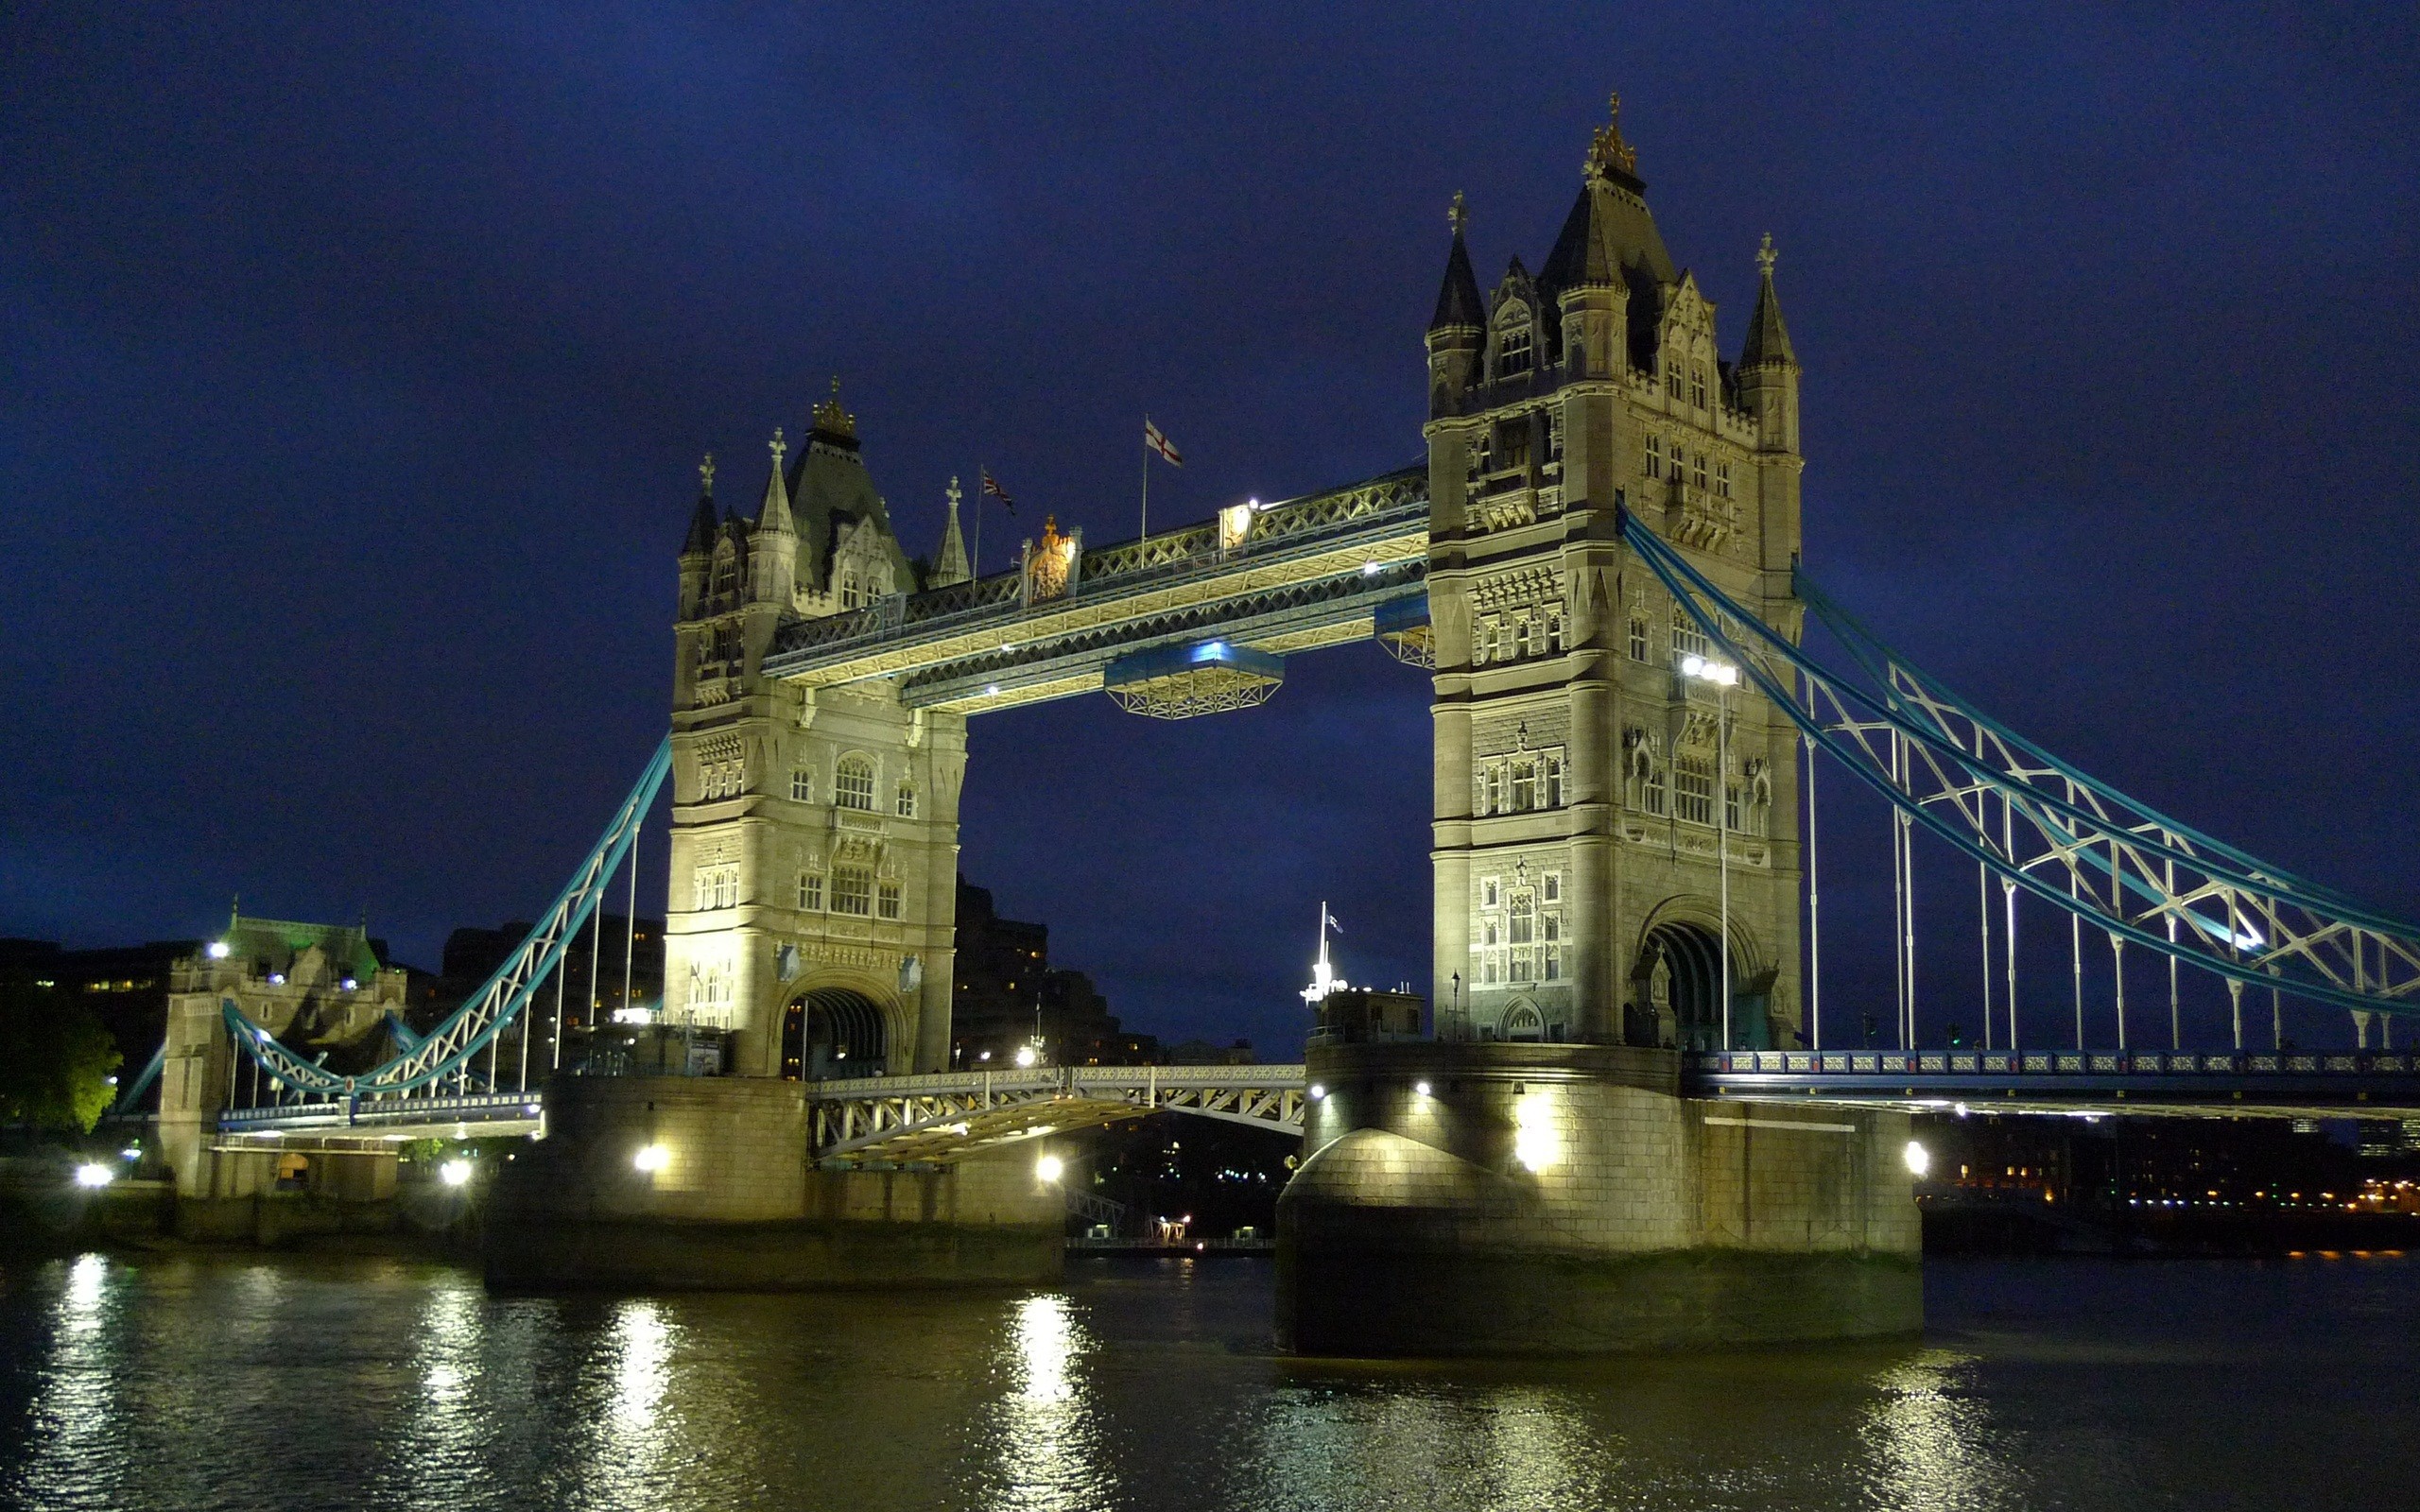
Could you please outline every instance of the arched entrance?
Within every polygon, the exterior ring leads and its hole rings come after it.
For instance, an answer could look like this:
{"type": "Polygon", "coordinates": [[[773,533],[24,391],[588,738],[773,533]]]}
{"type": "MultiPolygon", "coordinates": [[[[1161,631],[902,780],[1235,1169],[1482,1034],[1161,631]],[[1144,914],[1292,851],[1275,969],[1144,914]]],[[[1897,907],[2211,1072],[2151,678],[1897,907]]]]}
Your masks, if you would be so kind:
{"type": "Polygon", "coordinates": [[[1501,1036],[1508,1041],[1539,1042],[1546,1038],[1544,1021],[1535,1005],[1527,999],[1521,999],[1511,1005],[1503,1014],[1501,1036]]]}
{"type": "MultiPolygon", "coordinates": [[[[1651,926],[1642,941],[1635,981],[1636,1014],[1627,1036],[1634,1042],[1669,1044],[1685,1050],[1708,1051],[1722,1048],[1722,970],[1720,939],[1714,930],[1689,920],[1668,919],[1651,926]]],[[[1767,1038],[1761,1005],[1744,1013],[1740,989],[1748,984],[1735,947],[1731,976],[1734,994],[1732,1034],[1735,1048],[1760,1046],[1767,1038]]]]}
{"type": "Polygon", "coordinates": [[[781,1051],[781,1075],[787,1080],[823,1080],[879,1075],[886,1073],[888,1043],[884,1015],[878,1005],[861,992],[842,988],[825,988],[808,991],[789,1003],[784,1013],[781,1051]]]}

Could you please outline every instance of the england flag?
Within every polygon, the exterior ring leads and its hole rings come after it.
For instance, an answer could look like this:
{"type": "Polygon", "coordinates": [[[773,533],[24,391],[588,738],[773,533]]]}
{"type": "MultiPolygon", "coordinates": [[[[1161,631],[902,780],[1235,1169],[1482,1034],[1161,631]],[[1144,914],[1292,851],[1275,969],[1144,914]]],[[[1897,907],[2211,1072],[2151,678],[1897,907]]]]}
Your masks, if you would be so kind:
{"type": "Polygon", "coordinates": [[[1161,430],[1147,416],[1146,420],[1145,439],[1147,447],[1171,465],[1182,467],[1181,455],[1161,430]]]}

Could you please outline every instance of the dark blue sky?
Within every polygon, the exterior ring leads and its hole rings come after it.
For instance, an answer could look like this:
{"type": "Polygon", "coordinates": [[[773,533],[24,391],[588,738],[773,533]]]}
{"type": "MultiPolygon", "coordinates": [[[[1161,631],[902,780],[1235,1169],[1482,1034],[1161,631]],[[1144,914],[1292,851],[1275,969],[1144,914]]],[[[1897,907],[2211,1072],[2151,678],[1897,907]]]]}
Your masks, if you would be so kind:
{"type": "MultiPolygon", "coordinates": [[[[939,532],[942,484],[987,462],[1025,501],[1107,540],[1132,533],[1139,410],[1147,404],[1188,455],[1153,484],[1155,519],[1341,482],[1419,455],[1425,320],[1443,264],[1446,198],[1468,191],[1482,279],[1546,252],[1612,88],[1674,257],[1698,272],[1736,352],[1761,232],[1772,231],[1805,387],[1808,565],[1884,633],[2053,748],[2180,816],[2405,914],[2420,912],[2413,554],[2420,433],[2420,28],[2409,8],[2127,8],[2011,15],[1930,6],[1841,21],[1780,8],[1286,8],[1179,23],[1165,12],[740,5],[574,9],[9,7],[0,37],[0,932],[102,943],[209,929],[230,898],[285,918],[369,917],[411,959],[432,962],[450,925],[527,914],[551,895],[665,727],[674,564],[700,451],[722,454],[732,497],[753,498],[763,440],[842,374],[875,477],[916,551],[939,532]]],[[[1357,978],[1426,974],[1426,688],[1366,645],[1298,660],[1268,709],[1167,728],[1085,699],[977,721],[965,812],[965,868],[1094,973],[1134,1025],[1288,1039],[1321,896],[1347,923],[1341,964],[1357,978]]]]}

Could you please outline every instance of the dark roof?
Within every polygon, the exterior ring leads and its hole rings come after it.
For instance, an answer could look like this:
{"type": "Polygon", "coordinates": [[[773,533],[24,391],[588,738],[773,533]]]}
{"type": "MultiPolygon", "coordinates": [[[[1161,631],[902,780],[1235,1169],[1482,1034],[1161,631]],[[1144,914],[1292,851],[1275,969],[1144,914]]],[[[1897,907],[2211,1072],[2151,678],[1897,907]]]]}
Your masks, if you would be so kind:
{"type": "Polygon", "coordinates": [[[1585,182],[1537,280],[1548,300],[1572,287],[1611,284],[1618,274],[1635,283],[1641,273],[1660,285],[1677,282],[1677,272],[1642,198],[1606,176],[1597,175],[1585,182]]]}
{"type": "Polygon", "coordinates": [[[1429,331],[1457,326],[1483,328],[1486,323],[1481,298],[1468,255],[1462,232],[1458,229],[1454,233],[1447,265],[1429,331]]]}
{"type": "Polygon", "coordinates": [[[1749,321],[1748,332],[1740,361],[1742,369],[1772,362],[1796,363],[1780,308],[1769,267],[1762,273],[1756,302],[1749,321]]]}
{"type": "Polygon", "coordinates": [[[683,547],[683,555],[709,552],[712,548],[717,522],[715,507],[710,491],[701,492],[695,507],[691,524],[683,547]]]}

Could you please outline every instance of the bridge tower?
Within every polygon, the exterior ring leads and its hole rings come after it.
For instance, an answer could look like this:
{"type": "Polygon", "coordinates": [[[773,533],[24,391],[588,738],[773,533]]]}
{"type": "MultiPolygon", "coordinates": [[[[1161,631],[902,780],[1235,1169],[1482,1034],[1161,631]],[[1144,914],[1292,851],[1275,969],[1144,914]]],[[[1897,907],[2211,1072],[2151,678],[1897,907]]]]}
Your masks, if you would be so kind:
{"type": "Polygon", "coordinates": [[[948,1046],[959,804],[966,751],[963,715],[903,707],[890,682],[817,690],[766,677],[762,667],[785,625],[838,614],[886,614],[920,586],[861,457],[855,419],[841,407],[837,379],[794,457],[777,430],[761,502],[752,520],[716,508],[711,457],[681,558],[672,733],[674,796],[666,936],[666,1022],[730,1031],[734,1074],[803,1079],[941,1069],[948,1046]]]}
{"type": "Polygon", "coordinates": [[[1737,599],[1794,634],[1801,618],[1790,577],[1799,546],[1798,369],[1779,313],[1769,237],[1756,303],[1737,363],[1718,356],[1715,305],[1665,249],[1617,120],[1595,133],[1578,198],[1536,273],[1515,257],[1491,291],[1475,278],[1458,194],[1445,277],[1429,328],[1430,610],[1437,655],[1434,713],[1434,989],[1441,1038],[1717,1048],[1723,1028],[1721,943],[1729,938],[1733,1044],[1778,1048],[1795,1044],[1801,1026],[1794,730],[1752,690],[1685,677],[1682,662],[1704,641],[1619,541],[1616,510],[1633,508],[1737,599]]]}

